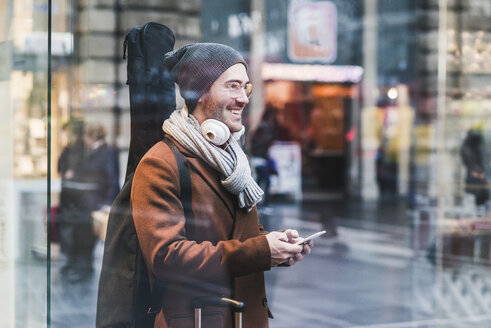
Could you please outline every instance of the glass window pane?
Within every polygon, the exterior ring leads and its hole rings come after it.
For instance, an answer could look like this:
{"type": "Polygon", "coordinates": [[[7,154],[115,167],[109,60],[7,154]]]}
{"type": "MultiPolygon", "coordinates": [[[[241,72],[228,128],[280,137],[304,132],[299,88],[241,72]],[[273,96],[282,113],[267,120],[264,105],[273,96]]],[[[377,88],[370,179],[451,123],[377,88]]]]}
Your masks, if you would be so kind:
{"type": "MultiPolygon", "coordinates": [[[[48,14],[48,1],[11,0],[0,3],[0,97],[5,100],[2,108],[0,188],[5,194],[0,211],[0,282],[6,303],[0,309],[8,327],[17,326],[85,327],[94,326],[107,220],[113,199],[151,143],[162,138],[162,122],[170,115],[175,98],[177,110],[186,105],[180,91],[160,88],[158,70],[137,70],[149,85],[128,86],[127,65],[137,57],[124,38],[131,29],[151,21],[167,25],[176,37],[175,49],[194,42],[218,42],[235,48],[248,63],[247,76],[254,89],[240,118],[245,130],[245,146],[252,177],[266,194],[257,206],[259,222],[269,231],[295,228],[302,237],[324,229],[327,233],[315,240],[312,253],[292,267],[265,271],[267,300],[261,294],[260,307],[268,307],[275,316],[269,327],[313,327],[422,326],[483,327],[491,324],[490,277],[491,210],[489,196],[490,158],[491,57],[490,4],[488,0],[453,1],[373,0],[290,1],[280,0],[193,0],[177,1],[131,0],[51,1],[51,18],[48,14]],[[52,41],[52,58],[48,57],[48,34],[52,41]],[[48,59],[53,67],[48,86],[48,59]],[[48,128],[48,104],[51,114],[48,128]]],[[[204,187],[194,191],[200,205],[193,208],[203,226],[183,234],[201,247],[209,241],[214,245],[234,235],[237,223],[218,230],[215,224],[213,189],[203,193],[204,187]],[[227,230],[227,237],[212,239],[227,230]]],[[[220,293],[241,298],[240,278],[230,276],[220,293]]],[[[190,287],[171,280],[170,289],[177,305],[186,298],[174,291],[190,287]]],[[[212,283],[202,276],[190,293],[194,295],[212,283]]],[[[168,257],[154,274],[166,275],[168,257]]],[[[171,248],[164,244],[162,253],[180,247],[173,243],[171,248]]],[[[233,206],[238,208],[233,195],[225,193],[233,206]]],[[[179,263],[172,269],[186,276],[179,263]]],[[[175,316],[191,315],[187,307],[175,316]]],[[[129,290],[126,284],[113,290],[129,290]]],[[[163,218],[160,229],[170,223],[163,218]]],[[[212,88],[203,92],[211,98],[212,88]]],[[[154,56],[163,59],[164,51],[154,56]]]]}
{"type": "Polygon", "coordinates": [[[0,96],[3,101],[1,109],[2,114],[1,129],[1,190],[3,197],[0,218],[0,279],[2,294],[2,303],[0,312],[3,326],[44,327],[47,323],[47,297],[48,293],[47,276],[48,261],[47,234],[48,195],[47,191],[48,157],[47,139],[48,103],[48,1],[3,1],[0,5],[0,96]]]}

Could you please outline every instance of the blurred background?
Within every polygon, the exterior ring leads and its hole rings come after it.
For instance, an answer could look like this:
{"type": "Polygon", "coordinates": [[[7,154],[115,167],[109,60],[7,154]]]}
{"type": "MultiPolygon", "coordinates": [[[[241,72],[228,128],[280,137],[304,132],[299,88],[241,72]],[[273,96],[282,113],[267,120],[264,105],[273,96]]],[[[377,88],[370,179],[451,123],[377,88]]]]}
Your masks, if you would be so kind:
{"type": "Polygon", "coordinates": [[[325,228],[329,233],[315,241],[314,253],[291,269],[275,269],[266,273],[269,303],[274,316],[270,327],[491,327],[491,207],[488,181],[491,177],[491,4],[490,0],[343,0],[321,1],[280,0],[1,0],[0,5],[0,104],[0,190],[3,196],[0,201],[0,327],[93,327],[104,235],[93,235],[91,221],[81,224],[75,219],[85,208],[104,213],[124,179],[130,141],[130,107],[123,47],[124,37],[132,27],[152,21],[168,25],[176,35],[176,48],[197,41],[225,43],[239,50],[247,61],[254,91],[244,119],[247,132],[246,145],[254,175],[268,195],[259,207],[260,219],[268,230],[294,227],[304,236],[325,228]],[[98,201],[86,196],[103,185],[113,192],[98,201]]]}

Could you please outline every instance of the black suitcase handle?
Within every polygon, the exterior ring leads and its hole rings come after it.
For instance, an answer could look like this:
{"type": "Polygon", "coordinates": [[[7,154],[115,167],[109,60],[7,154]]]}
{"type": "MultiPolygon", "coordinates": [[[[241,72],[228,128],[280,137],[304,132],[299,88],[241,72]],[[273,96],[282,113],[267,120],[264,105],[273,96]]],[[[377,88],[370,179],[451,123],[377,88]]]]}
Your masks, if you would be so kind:
{"type": "Polygon", "coordinates": [[[233,312],[239,312],[243,313],[245,309],[245,303],[224,297],[212,296],[205,296],[196,298],[192,301],[192,305],[193,309],[202,308],[209,306],[227,307],[231,308],[233,312]]]}
{"type": "Polygon", "coordinates": [[[202,328],[201,315],[201,311],[204,307],[209,306],[228,307],[234,312],[235,316],[235,328],[242,328],[242,316],[245,309],[245,303],[241,302],[231,299],[225,297],[211,296],[202,296],[194,299],[191,303],[195,313],[195,328],[202,328]]]}

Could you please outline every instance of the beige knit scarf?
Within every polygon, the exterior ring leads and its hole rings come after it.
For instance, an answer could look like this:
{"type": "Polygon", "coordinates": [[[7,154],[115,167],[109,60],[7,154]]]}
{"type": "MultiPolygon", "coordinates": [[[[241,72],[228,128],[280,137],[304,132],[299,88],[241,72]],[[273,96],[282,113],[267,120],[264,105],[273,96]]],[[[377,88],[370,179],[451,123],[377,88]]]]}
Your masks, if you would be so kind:
{"type": "Polygon", "coordinates": [[[222,178],[221,183],[224,188],[231,193],[237,196],[240,208],[246,208],[249,212],[261,199],[263,192],[252,177],[248,159],[237,141],[231,136],[223,149],[209,142],[202,136],[200,124],[193,115],[188,115],[188,109],[185,107],[182,109],[175,110],[167,120],[163,123],[163,131],[173,137],[179,144],[192,153],[201,158],[212,167],[221,173],[222,178]]]}

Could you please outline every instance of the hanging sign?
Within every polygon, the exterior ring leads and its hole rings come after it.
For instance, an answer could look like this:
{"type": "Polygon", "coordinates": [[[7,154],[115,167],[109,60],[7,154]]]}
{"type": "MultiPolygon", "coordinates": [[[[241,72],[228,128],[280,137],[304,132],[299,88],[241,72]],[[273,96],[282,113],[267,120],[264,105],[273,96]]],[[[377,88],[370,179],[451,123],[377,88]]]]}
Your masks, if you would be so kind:
{"type": "Polygon", "coordinates": [[[335,5],[329,1],[313,2],[304,2],[292,1],[290,5],[288,17],[288,56],[291,61],[296,62],[314,62],[331,63],[335,61],[337,50],[337,13],[335,5]]]}

